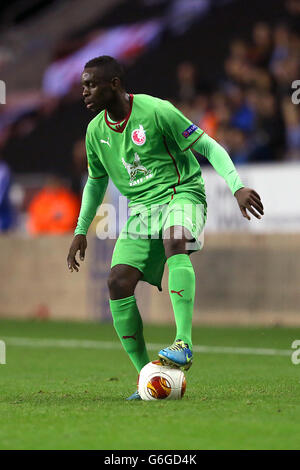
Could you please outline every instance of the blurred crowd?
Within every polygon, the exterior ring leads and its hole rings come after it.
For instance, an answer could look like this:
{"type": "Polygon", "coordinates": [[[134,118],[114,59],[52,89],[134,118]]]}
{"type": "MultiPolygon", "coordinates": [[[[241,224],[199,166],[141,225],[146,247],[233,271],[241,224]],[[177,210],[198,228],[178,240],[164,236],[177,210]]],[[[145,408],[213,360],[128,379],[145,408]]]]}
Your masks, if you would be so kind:
{"type": "Polygon", "coordinates": [[[251,41],[247,42],[238,38],[233,40],[229,46],[229,52],[223,67],[223,77],[210,92],[202,91],[198,81],[200,72],[192,62],[180,63],[177,70],[178,84],[178,96],[175,104],[194,122],[225,147],[236,164],[255,162],[300,160],[300,105],[293,104],[291,97],[293,92],[292,83],[300,77],[300,2],[296,0],[288,0],[286,4],[288,14],[284,20],[273,27],[264,22],[257,22],[253,28],[251,41]]]}

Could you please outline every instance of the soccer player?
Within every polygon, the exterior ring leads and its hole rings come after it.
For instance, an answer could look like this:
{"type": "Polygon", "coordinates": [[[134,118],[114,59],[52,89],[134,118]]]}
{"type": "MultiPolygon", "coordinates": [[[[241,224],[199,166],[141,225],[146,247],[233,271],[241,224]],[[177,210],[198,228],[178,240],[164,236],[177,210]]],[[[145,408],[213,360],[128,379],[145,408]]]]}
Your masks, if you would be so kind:
{"type": "MultiPolygon", "coordinates": [[[[169,269],[168,286],[176,324],[176,335],[174,343],[157,353],[162,363],[188,369],[192,363],[192,321],[195,290],[195,275],[189,254],[202,248],[202,234],[206,219],[206,202],[204,185],[200,166],[192,152],[192,148],[207,158],[214,168],[225,180],[236,199],[243,216],[250,220],[250,214],[260,219],[263,214],[263,206],[259,195],[253,189],[245,188],[226,150],[189,120],[169,102],[144,94],[128,94],[125,89],[123,68],[113,57],[101,56],[91,60],[86,64],[82,74],[83,97],[87,108],[97,114],[88,125],[86,136],[86,146],[88,165],[88,179],[84,189],[78,222],[67,260],[69,271],[78,271],[79,265],[76,254],[83,260],[87,246],[86,234],[106,191],[109,177],[130,202],[131,214],[115,245],[108,282],[111,309],[114,326],[124,348],[138,372],[150,361],[143,336],[143,325],[134,294],[137,283],[142,280],[156,286],[161,290],[161,282],[166,261],[169,269]]],[[[140,399],[136,391],[129,399],[140,399]]]]}

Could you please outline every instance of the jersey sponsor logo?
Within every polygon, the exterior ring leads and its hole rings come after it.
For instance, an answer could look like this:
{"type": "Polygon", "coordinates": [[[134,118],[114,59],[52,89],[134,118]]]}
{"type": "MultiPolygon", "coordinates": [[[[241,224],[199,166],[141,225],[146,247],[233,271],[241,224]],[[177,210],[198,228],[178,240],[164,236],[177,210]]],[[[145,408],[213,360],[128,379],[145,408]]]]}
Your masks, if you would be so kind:
{"type": "Polygon", "coordinates": [[[187,138],[194,132],[198,129],[198,126],[194,124],[193,124],[187,128],[182,134],[185,138],[187,138]]]}
{"type": "Polygon", "coordinates": [[[139,125],[139,128],[134,130],[133,131],[131,135],[132,140],[135,144],[141,146],[142,144],[143,146],[146,141],[146,134],[144,129],[142,125],[139,125]]]}
{"type": "Polygon", "coordinates": [[[140,183],[145,179],[142,178],[138,178],[140,179],[136,180],[137,173],[139,172],[143,174],[146,178],[147,179],[152,176],[151,170],[149,170],[144,166],[141,163],[140,157],[136,152],[133,164],[126,162],[124,158],[122,158],[122,162],[128,173],[130,177],[130,186],[140,183]]]}

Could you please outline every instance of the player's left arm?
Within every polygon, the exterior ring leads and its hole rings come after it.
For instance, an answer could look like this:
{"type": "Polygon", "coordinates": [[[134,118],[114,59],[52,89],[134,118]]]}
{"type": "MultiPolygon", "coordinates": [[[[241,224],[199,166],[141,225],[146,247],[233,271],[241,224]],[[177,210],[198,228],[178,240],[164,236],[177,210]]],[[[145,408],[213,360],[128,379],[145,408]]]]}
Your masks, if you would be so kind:
{"type": "Polygon", "coordinates": [[[213,139],[204,133],[192,146],[196,151],[208,159],[219,175],[223,177],[237,201],[242,214],[246,218],[250,221],[250,217],[247,210],[259,220],[264,213],[264,209],[259,194],[254,190],[244,186],[230,157],[226,150],[218,143],[213,139]]]}

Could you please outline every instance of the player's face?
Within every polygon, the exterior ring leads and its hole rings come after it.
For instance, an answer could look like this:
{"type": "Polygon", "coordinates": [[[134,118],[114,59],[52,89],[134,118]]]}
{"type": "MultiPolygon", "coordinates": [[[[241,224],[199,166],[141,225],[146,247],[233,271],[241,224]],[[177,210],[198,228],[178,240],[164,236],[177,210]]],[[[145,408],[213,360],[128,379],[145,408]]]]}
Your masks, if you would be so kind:
{"type": "Polygon", "coordinates": [[[82,76],[83,95],[84,101],[88,109],[98,113],[104,109],[106,109],[113,100],[115,95],[115,92],[113,83],[106,80],[102,77],[101,71],[101,67],[93,67],[84,69],[82,76]]]}

